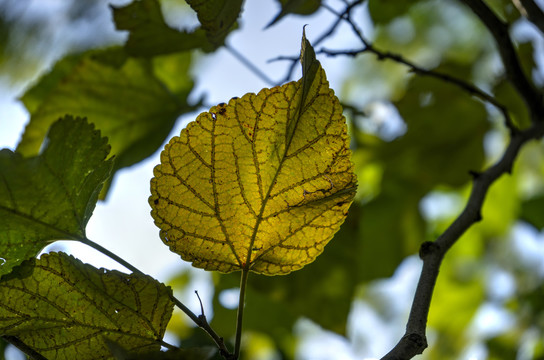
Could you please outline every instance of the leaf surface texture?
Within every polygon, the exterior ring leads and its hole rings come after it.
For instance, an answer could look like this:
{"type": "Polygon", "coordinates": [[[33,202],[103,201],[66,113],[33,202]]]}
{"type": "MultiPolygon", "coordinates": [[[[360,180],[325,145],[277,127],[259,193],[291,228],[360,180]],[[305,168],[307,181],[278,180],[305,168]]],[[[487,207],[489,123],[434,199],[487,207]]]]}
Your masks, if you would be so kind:
{"type": "Polygon", "coordinates": [[[330,88],[324,71],[315,58],[311,45],[304,39],[303,56],[303,76],[301,80],[229,100],[229,104],[220,104],[201,114],[166,145],[151,182],[150,205],[163,242],[184,259],[203,269],[229,272],[245,268],[268,275],[285,274],[298,269],[314,260],[343,222],[356,190],[356,180],[351,162],[346,125],[338,99],[330,88]]]}
{"type": "Polygon", "coordinates": [[[67,116],[52,126],[46,139],[43,150],[38,156],[26,158],[7,149],[0,151],[0,275],[9,273],[13,267],[26,259],[37,255],[41,249],[54,240],[84,238],[86,225],[94,209],[101,188],[111,172],[113,160],[106,160],[110,149],[106,138],[101,137],[100,133],[84,120],[67,116]]]}
{"type": "Polygon", "coordinates": [[[171,290],[151,277],[97,269],[63,253],[44,254],[40,259],[26,262],[4,277],[0,283],[0,330],[3,335],[14,336],[48,359],[103,359],[112,358],[106,342],[106,338],[131,351],[146,352],[159,349],[160,345],[157,341],[162,339],[174,306],[169,296],[171,290]]]}
{"type": "MultiPolygon", "coordinates": [[[[184,96],[174,96],[156,75],[151,60],[128,58],[122,48],[112,48],[106,50],[70,56],[58,62],[52,71],[26,92],[22,99],[31,114],[31,119],[16,150],[26,156],[36,155],[51,124],[66,114],[85,116],[108,137],[113,153],[116,157],[115,170],[141,161],[157,150],[163,143],[180,113],[188,109],[184,96]]],[[[185,98],[192,87],[192,81],[185,81],[185,98]]],[[[184,59],[188,66],[190,56],[184,59]]],[[[176,93],[182,93],[181,89],[176,89],[176,93]]]]}

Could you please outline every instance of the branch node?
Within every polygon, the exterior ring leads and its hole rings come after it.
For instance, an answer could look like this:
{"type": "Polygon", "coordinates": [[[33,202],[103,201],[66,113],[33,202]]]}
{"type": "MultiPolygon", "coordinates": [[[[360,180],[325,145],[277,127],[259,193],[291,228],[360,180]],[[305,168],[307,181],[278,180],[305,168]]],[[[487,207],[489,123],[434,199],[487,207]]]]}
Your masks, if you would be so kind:
{"type": "MultiPolygon", "coordinates": [[[[230,353],[227,351],[223,349],[220,349],[220,354],[224,359],[231,360],[235,360],[234,355],[230,353]]],[[[221,341],[223,341],[223,339],[221,336],[221,341]]]]}
{"type": "MultiPolygon", "coordinates": [[[[420,259],[425,260],[426,257],[434,253],[439,250],[439,245],[434,242],[430,241],[425,241],[427,242],[422,243],[420,247],[419,254],[420,259]]],[[[412,334],[410,335],[414,335],[416,334],[412,334]]]]}
{"type": "Polygon", "coordinates": [[[479,222],[483,220],[483,217],[481,211],[479,211],[476,213],[475,222],[479,222]]]}
{"type": "Polygon", "coordinates": [[[411,359],[415,356],[422,353],[428,346],[426,338],[424,334],[414,333],[409,333],[404,335],[396,346],[387,354],[380,360],[406,360],[411,359]]]}
{"type": "Polygon", "coordinates": [[[415,347],[420,355],[426,347],[427,348],[428,344],[427,343],[426,337],[419,334],[413,333],[406,335],[405,336],[408,342],[415,347]]]}

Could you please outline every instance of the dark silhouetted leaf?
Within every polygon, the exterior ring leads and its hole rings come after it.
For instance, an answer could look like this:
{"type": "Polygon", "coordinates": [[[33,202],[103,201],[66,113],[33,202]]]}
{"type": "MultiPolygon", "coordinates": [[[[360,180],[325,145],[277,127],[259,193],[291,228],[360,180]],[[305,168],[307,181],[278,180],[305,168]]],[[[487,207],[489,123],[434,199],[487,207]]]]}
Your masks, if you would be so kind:
{"type": "Polygon", "coordinates": [[[187,0],[187,2],[196,12],[202,28],[206,33],[207,38],[214,48],[215,49],[223,44],[228,33],[236,27],[236,22],[242,9],[243,0],[187,0]]]}
{"type": "Polygon", "coordinates": [[[417,252],[421,243],[425,238],[425,223],[420,214],[418,206],[420,198],[408,193],[404,196],[394,197],[387,195],[379,196],[363,206],[357,235],[359,240],[358,253],[360,264],[359,270],[362,278],[368,281],[391,276],[404,258],[417,252]]]}
{"type": "Polygon", "coordinates": [[[280,21],[284,17],[289,14],[310,15],[317,11],[321,5],[321,0],[279,0],[281,8],[280,12],[273,18],[271,22],[267,24],[265,28],[268,28],[280,21]]]}
{"type": "MultiPolygon", "coordinates": [[[[484,104],[469,97],[466,92],[456,87],[428,77],[413,77],[404,97],[395,103],[408,128],[406,134],[386,145],[380,156],[387,165],[384,177],[396,189],[391,191],[404,192],[408,186],[412,193],[416,192],[423,195],[436,186],[442,184],[458,187],[470,181],[469,170],[481,170],[484,159],[483,138],[489,128],[484,104]]],[[[445,67],[437,70],[445,72],[457,70],[445,67]]],[[[458,74],[463,71],[458,69],[458,74]]]]}
{"type": "Polygon", "coordinates": [[[111,6],[115,23],[118,30],[129,30],[129,37],[125,45],[127,52],[133,56],[150,57],[195,49],[200,48],[208,51],[213,49],[206,36],[208,34],[202,29],[197,29],[192,32],[176,30],[167,25],[163,16],[160,4],[157,0],[137,0],[127,5],[120,7],[111,6]]]}
{"type": "Polygon", "coordinates": [[[538,229],[544,228],[544,196],[540,196],[538,197],[532,198],[522,203],[521,212],[521,218],[538,229]]]}

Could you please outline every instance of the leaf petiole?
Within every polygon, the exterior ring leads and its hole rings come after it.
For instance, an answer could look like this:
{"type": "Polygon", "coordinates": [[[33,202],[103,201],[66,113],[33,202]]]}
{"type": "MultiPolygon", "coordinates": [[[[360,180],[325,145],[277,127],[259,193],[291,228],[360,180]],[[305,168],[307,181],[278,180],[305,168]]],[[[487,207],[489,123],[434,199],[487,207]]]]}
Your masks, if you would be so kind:
{"type": "Polygon", "coordinates": [[[129,270],[137,274],[145,276],[145,274],[141,271],[117,255],[108,250],[100,245],[85,237],[86,238],[77,239],[82,243],[93,248],[98,251],[114,260],[129,270]]]}
{"type": "Polygon", "coordinates": [[[235,360],[239,358],[240,352],[241,340],[242,330],[243,316],[245,299],[246,287],[249,271],[245,266],[242,270],[240,285],[239,303],[238,308],[236,326],[235,344],[234,357],[235,360]]]}

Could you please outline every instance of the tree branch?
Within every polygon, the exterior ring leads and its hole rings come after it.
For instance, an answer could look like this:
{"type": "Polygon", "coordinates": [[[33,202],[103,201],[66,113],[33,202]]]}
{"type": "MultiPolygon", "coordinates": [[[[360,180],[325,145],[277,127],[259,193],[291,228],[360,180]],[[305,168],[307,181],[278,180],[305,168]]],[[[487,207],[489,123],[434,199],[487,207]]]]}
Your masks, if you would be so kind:
{"type": "MultiPolygon", "coordinates": [[[[338,13],[328,6],[324,5],[322,6],[337,16],[337,18],[333,24],[318,38],[312,42],[314,48],[334,33],[341,22],[343,20],[347,17],[349,17],[349,13],[357,6],[363,3],[365,0],[357,0],[350,3],[346,3],[346,7],[342,13],[338,13]]],[[[282,79],[275,85],[280,85],[290,80],[299,59],[299,56],[290,57],[286,56],[279,56],[268,61],[270,62],[281,60],[288,60],[292,62],[289,67],[287,72],[283,79],[282,79]]]]}
{"type": "Polygon", "coordinates": [[[331,56],[343,55],[352,56],[367,52],[371,53],[377,56],[379,60],[388,59],[409,67],[411,71],[419,75],[433,77],[452,84],[459,87],[474,96],[495,106],[502,114],[504,118],[505,124],[512,134],[518,130],[513,123],[508,111],[505,106],[500,103],[491,95],[485,92],[474,85],[463,80],[447,74],[423,68],[413,63],[406,59],[401,55],[387,51],[381,51],[374,47],[372,43],[365,38],[362,32],[352,20],[349,11],[342,14],[337,14],[338,18],[344,20],[351,26],[352,30],[364,45],[362,49],[347,51],[335,51],[323,49],[319,52],[331,56]]]}
{"type": "Polygon", "coordinates": [[[403,57],[402,55],[388,51],[382,51],[377,49],[359,33],[360,39],[365,45],[362,49],[343,51],[336,51],[323,48],[316,53],[324,54],[328,56],[334,56],[345,55],[354,57],[363,53],[372,53],[380,60],[388,59],[408,67],[410,71],[421,76],[426,76],[438,79],[456,86],[467,92],[471,95],[491,104],[499,110],[503,116],[507,128],[512,132],[518,131],[515,126],[506,107],[499,102],[491,95],[472,84],[456,77],[434,70],[429,70],[415,64],[403,57]]]}
{"type": "Polygon", "coordinates": [[[542,34],[544,34],[544,13],[540,7],[532,0],[513,0],[514,5],[517,7],[521,14],[525,17],[531,22],[539,29],[542,34]]]}
{"type": "MultiPolygon", "coordinates": [[[[169,296],[176,306],[184,312],[194,323],[205,331],[215,342],[222,356],[226,358],[231,358],[232,354],[228,350],[224,342],[224,339],[221,337],[212,329],[203,313],[198,316],[194,313],[170,292],[169,296]]],[[[87,238],[79,239],[80,242],[93,248],[114,260],[133,272],[142,276],[148,276],[131,264],[114,253],[87,238]]]]}
{"type": "Polygon", "coordinates": [[[512,132],[510,141],[501,158],[492,166],[482,173],[473,173],[473,185],[470,196],[463,211],[436,241],[423,243],[420,250],[420,256],[423,261],[423,266],[408,321],[405,334],[398,343],[382,360],[399,360],[410,359],[423,352],[427,345],[425,332],[429,309],[441,262],[449,249],[454,245],[470,226],[482,219],[481,209],[487,193],[491,185],[501,176],[505,173],[511,173],[514,162],[522,146],[530,140],[541,138],[544,134],[542,96],[524,74],[509,34],[507,24],[503,22],[480,0],[460,0],[476,14],[489,30],[495,39],[505,70],[508,79],[523,98],[531,116],[532,126],[526,130],[512,132]]]}
{"type": "Polygon", "coordinates": [[[6,335],[4,335],[0,337],[7,342],[14,346],[24,353],[30,358],[28,359],[39,360],[47,360],[46,358],[21,341],[20,339],[14,336],[6,335]]]}
{"type": "Polygon", "coordinates": [[[449,249],[457,242],[461,235],[476,222],[482,220],[481,211],[486,194],[492,184],[501,176],[506,173],[511,173],[514,162],[522,146],[530,140],[541,138],[544,134],[544,122],[533,123],[531,128],[516,133],[512,135],[510,142],[501,159],[482,173],[473,173],[474,178],[471,194],[464,209],[451,225],[439,236],[435,242],[424,242],[420,249],[420,257],[423,261],[423,266],[408,320],[405,334],[394,348],[381,359],[383,360],[408,360],[421,353],[427,346],[425,331],[432,296],[442,260],[449,249]]]}
{"type": "Polygon", "coordinates": [[[499,19],[487,5],[482,0],[459,0],[471,9],[475,15],[479,18],[488,29],[495,40],[500,56],[502,60],[507,78],[512,84],[520,95],[524,100],[527,107],[530,111],[532,122],[544,121],[544,109],[542,105],[542,96],[533,85],[529,79],[524,73],[512,41],[508,32],[508,24],[499,19]]]}

